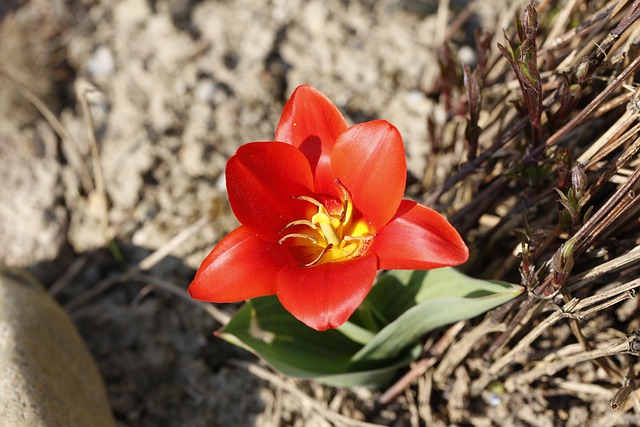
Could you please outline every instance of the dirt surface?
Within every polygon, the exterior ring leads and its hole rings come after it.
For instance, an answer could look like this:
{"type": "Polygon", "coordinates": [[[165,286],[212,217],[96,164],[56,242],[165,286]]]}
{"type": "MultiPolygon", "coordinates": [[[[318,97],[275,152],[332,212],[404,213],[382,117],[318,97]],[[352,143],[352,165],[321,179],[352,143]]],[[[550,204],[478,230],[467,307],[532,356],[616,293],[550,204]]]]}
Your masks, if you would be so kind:
{"type": "MultiPolygon", "coordinates": [[[[434,93],[438,71],[436,50],[445,35],[445,27],[464,9],[464,2],[450,1],[448,14],[433,1],[247,0],[12,0],[0,5],[0,192],[0,262],[28,268],[40,278],[71,315],[99,364],[117,420],[123,426],[321,426],[349,424],[318,408],[317,403],[349,419],[396,426],[423,425],[426,418],[441,424],[478,425],[584,425],[593,411],[607,412],[608,399],[593,400],[591,409],[574,396],[556,396],[552,406],[542,392],[509,396],[491,392],[468,398],[469,368],[462,365],[433,388],[433,408],[413,389],[382,409],[374,404],[379,393],[366,390],[337,390],[310,382],[292,381],[250,370],[260,363],[252,355],[211,336],[220,325],[206,310],[183,296],[196,268],[218,239],[238,225],[227,204],[223,172],[226,161],[243,142],[271,140],[284,102],[295,87],[306,82],[321,90],[338,105],[351,123],[382,117],[397,126],[404,138],[408,155],[409,195],[424,200],[427,191],[443,182],[463,161],[464,142],[434,147],[428,136],[427,117],[441,123],[449,119],[434,93]],[[144,258],[169,247],[173,249],[158,261],[144,258]],[[436,147],[440,154],[437,166],[428,161],[436,147]]],[[[495,12],[521,11],[520,1],[474,11],[451,39],[461,59],[472,65],[476,59],[470,35],[479,27],[500,28],[495,12]]],[[[424,377],[418,391],[432,390],[431,377],[424,377]]],[[[448,214],[460,205],[432,206],[448,214]]],[[[558,334],[570,334],[568,326],[558,328],[558,334]]],[[[235,305],[219,307],[233,313],[235,305]]]]}

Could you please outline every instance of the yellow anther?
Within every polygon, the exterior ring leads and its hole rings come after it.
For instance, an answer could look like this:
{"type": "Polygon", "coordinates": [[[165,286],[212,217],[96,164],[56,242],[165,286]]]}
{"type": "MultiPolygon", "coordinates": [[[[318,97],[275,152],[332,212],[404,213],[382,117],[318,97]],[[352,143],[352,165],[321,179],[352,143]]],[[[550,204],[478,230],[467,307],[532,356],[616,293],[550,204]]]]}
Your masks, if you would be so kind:
{"type": "Polygon", "coordinates": [[[307,234],[297,233],[292,233],[287,235],[286,235],[279,240],[277,244],[281,244],[286,240],[290,238],[300,238],[310,240],[313,244],[317,244],[318,240],[313,236],[307,234]]]}
{"type": "Polygon", "coordinates": [[[301,225],[307,226],[315,230],[317,229],[317,226],[312,221],[306,220],[297,220],[289,223],[279,232],[281,232],[289,228],[294,226],[301,225]]]}
{"type": "Polygon", "coordinates": [[[292,198],[305,201],[311,203],[319,208],[319,212],[320,210],[324,210],[326,211],[325,207],[318,201],[317,200],[307,196],[292,196],[292,198]]]}
{"type": "Polygon", "coordinates": [[[367,242],[371,240],[376,236],[374,235],[367,235],[365,236],[345,236],[343,237],[341,245],[343,244],[345,245],[352,242],[367,242]]]}
{"type": "Polygon", "coordinates": [[[341,194],[340,195],[341,199],[343,202],[342,213],[340,219],[341,223],[348,223],[351,219],[353,211],[353,205],[350,194],[346,188],[342,184],[337,178],[336,183],[341,194]]]}

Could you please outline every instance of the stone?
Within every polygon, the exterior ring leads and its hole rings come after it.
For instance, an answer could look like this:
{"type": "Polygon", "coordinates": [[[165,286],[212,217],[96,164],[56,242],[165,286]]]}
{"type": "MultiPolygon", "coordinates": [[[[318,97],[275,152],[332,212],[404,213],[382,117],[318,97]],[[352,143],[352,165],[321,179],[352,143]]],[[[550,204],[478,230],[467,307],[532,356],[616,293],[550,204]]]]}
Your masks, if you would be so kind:
{"type": "Polygon", "coordinates": [[[21,270],[0,267],[0,427],[71,427],[76,426],[115,427],[103,382],[92,357],[74,326],[64,311],[34,278],[21,270]]]}

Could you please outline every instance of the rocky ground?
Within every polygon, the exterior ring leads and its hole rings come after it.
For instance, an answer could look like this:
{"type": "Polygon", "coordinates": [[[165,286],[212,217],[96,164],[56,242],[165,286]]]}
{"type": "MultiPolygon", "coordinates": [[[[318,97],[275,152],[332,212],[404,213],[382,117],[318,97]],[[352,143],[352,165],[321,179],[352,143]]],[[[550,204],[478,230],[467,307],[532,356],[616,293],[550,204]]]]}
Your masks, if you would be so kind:
{"type": "MultiPolygon", "coordinates": [[[[437,166],[427,162],[435,147],[430,141],[426,118],[442,123],[448,119],[436,96],[437,48],[449,35],[461,60],[473,64],[476,59],[470,34],[479,27],[500,28],[502,16],[519,14],[523,2],[502,2],[501,8],[475,8],[454,34],[446,34],[446,27],[465,9],[465,1],[436,1],[246,0],[10,0],[0,6],[0,262],[32,270],[69,313],[98,362],[117,421],[122,426],[220,426],[263,425],[320,426],[349,424],[334,414],[386,425],[418,425],[425,416],[411,392],[380,411],[374,411],[375,392],[364,390],[336,390],[305,382],[292,382],[259,370],[255,357],[211,336],[220,323],[204,308],[183,297],[193,273],[215,242],[237,224],[226,201],[223,171],[226,160],[245,142],[271,139],[284,102],[295,87],[306,82],[325,92],[353,123],[381,117],[396,125],[406,141],[410,183],[426,182],[434,189],[463,161],[464,140],[437,148],[442,155],[437,166]]],[[[514,408],[491,409],[490,404],[475,409],[475,417],[449,421],[490,425],[492,417],[512,413],[514,408]]],[[[534,400],[512,423],[552,424],[534,400]]],[[[578,426],[584,414],[578,407],[571,416],[578,426]]],[[[416,185],[408,187],[413,197],[426,197],[416,185]]],[[[448,214],[456,206],[433,206],[448,214]]],[[[456,398],[454,386],[444,398],[456,398]]],[[[232,312],[235,306],[224,306],[220,309],[232,312]]]]}

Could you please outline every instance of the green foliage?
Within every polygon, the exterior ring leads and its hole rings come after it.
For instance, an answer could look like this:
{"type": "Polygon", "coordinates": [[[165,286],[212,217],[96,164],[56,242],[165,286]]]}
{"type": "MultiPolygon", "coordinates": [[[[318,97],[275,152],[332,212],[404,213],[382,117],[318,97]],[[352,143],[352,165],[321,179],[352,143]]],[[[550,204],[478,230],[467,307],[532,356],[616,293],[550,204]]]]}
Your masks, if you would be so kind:
{"type": "Polygon", "coordinates": [[[219,333],[221,338],[254,352],[276,369],[288,375],[301,378],[313,378],[332,385],[378,387],[390,382],[398,371],[420,355],[422,347],[420,339],[426,334],[444,325],[476,316],[510,300],[522,293],[522,287],[505,283],[491,282],[470,278],[450,268],[429,271],[392,271],[383,276],[373,288],[365,301],[348,322],[336,330],[320,332],[310,329],[289,314],[274,296],[253,299],[245,304],[219,333]]]}
{"type": "Polygon", "coordinates": [[[543,96],[542,86],[540,74],[537,67],[537,50],[536,39],[538,27],[538,16],[533,4],[529,4],[525,9],[521,18],[516,21],[519,43],[510,41],[505,35],[507,43],[506,47],[499,43],[497,47],[510,64],[518,79],[522,92],[524,100],[524,104],[529,115],[531,124],[536,128],[540,128],[543,108],[542,100],[543,96]]]}

